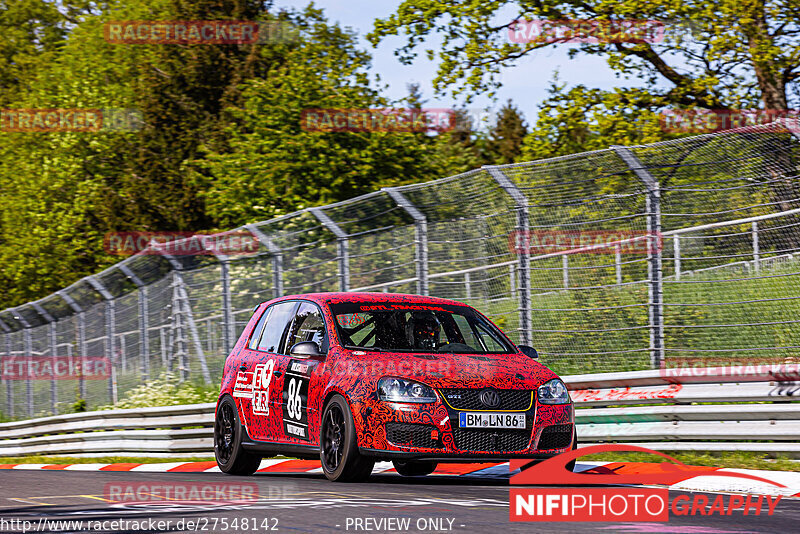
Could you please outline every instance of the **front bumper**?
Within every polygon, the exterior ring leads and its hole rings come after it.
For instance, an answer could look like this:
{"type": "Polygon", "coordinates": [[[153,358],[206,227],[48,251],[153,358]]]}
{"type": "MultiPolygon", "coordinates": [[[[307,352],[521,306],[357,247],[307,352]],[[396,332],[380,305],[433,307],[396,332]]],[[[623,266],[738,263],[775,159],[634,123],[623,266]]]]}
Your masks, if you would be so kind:
{"type": "Polygon", "coordinates": [[[425,459],[439,461],[456,461],[468,459],[474,461],[492,461],[515,458],[546,459],[572,448],[574,437],[574,409],[572,404],[558,405],[543,405],[533,399],[527,409],[511,410],[496,409],[490,411],[502,413],[525,413],[526,430],[482,429],[459,429],[459,413],[476,410],[457,409],[442,401],[419,405],[387,402],[371,399],[354,407],[359,449],[362,454],[380,458],[425,459]]]}

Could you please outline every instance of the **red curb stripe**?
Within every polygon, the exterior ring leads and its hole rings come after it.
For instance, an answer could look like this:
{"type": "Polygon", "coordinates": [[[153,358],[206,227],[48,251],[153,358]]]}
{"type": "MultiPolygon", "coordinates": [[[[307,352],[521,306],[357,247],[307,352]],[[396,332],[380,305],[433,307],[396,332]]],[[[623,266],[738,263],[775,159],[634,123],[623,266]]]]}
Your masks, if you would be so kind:
{"type": "Polygon", "coordinates": [[[100,468],[99,471],[129,471],[139,466],[144,464],[138,463],[116,463],[114,464],[110,464],[100,468]]]}
{"type": "Polygon", "coordinates": [[[321,467],[321,463],[316,460],[287,460],[287,461],[260,469],[256,472],[281,473],[304,473],[321,467]]]}
{"type": "Polygon", "coordinates": [[[170,469],[166,472],[201,472],[206,470],[217,465],[216,461],[206,461],[202,462],[188,462],[170,469]]]}
{"type": "Polygon", "coordinates": [[[17,465],[21,465],[19,464],[0,464],[0,469],[12,469],[17,465]]]}
{"type": "Polygon", "coordinates": [[[470,464],[466,463],[451,463],[439,464],[433,474],[446,475],[463,475],[500,465],[506,462],[499,462],[497,463],[474,463],[470,464]]]}
{"type": "Polygon", "coordinates": [[[70,466],[72,464],[49,464],[51,465],[46,465],[41,468],[41,469],[50,470],[63,470],[70,466]]]}

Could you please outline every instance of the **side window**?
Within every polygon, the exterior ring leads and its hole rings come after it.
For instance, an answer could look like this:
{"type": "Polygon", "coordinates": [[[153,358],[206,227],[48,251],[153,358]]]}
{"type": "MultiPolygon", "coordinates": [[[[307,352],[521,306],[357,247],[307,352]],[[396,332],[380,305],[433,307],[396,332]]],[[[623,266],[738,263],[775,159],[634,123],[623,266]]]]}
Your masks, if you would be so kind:
{"type": "Polygon", "coordinates": [[[259,320],[252,333],[248,348],[254,350],[257,348],[259,340],[262,334],[264,327],[264,325],[274,306],[271,306],[264,311],[259,320]]]}
{"type": "Polygon", "coordinates": [[[294,311],[297,306],[297,302],[282,302],[272,306],[270,314],[260,341],[258,344],[258,350],[267,352],[278,353],[281,348],[281,342],[294,315],[294,311]]]}
{"type": "Polygon", "coordinates": [[[314,341],[324,350],[326,328],[320,310],[316,305],[308,302],[302,302],[298,308],[285,349],[287,353],[296,343],[307,341],[314,341]]]}

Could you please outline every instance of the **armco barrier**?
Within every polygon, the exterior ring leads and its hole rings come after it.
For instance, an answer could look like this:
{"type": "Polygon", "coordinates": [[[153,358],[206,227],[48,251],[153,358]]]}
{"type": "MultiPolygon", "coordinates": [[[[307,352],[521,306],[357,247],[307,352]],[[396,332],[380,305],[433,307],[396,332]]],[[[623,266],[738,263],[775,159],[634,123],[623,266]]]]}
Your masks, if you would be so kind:
{"type": "MultiPolygon", "coordinates": [[[[723,377],[701,372],[688,383],[661,371],[648,371],[568,376],[564,378],[575,402],[579,441],[584,444],[603,442],[624,442],[658,450],[751,451],[800,455],[800,382],[785,373],[760,374],[756,368],[726,370],[723,377]]],[[[128,455],[145,456],[205,456],[213,454],[212,429],[215,403],[89,412],[48,417],[0,424],[0,456],[49,455],[92,456],[128,455]]]]}

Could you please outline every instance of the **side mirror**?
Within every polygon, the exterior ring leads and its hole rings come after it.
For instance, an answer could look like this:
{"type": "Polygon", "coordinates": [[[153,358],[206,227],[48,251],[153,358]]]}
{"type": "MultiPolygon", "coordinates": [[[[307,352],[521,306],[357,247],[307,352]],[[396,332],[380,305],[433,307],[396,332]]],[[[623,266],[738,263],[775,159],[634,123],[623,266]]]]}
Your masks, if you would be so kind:
{"type": "Polygon", "coordinates": [[[530,346],[524,345],[518,345],[519,348],[521,352],[527,356],[532,359],[538,359],[538,353],[536,349],[530,346]]]}
{"type": "Polygon", "coordinates": [[[290,352],[290,356],[298,356],[308,358],[320,357],[324,356],[318,344],[313,341],[306,341],[304,342],[300,342],[291,347],[290,352]]]}

